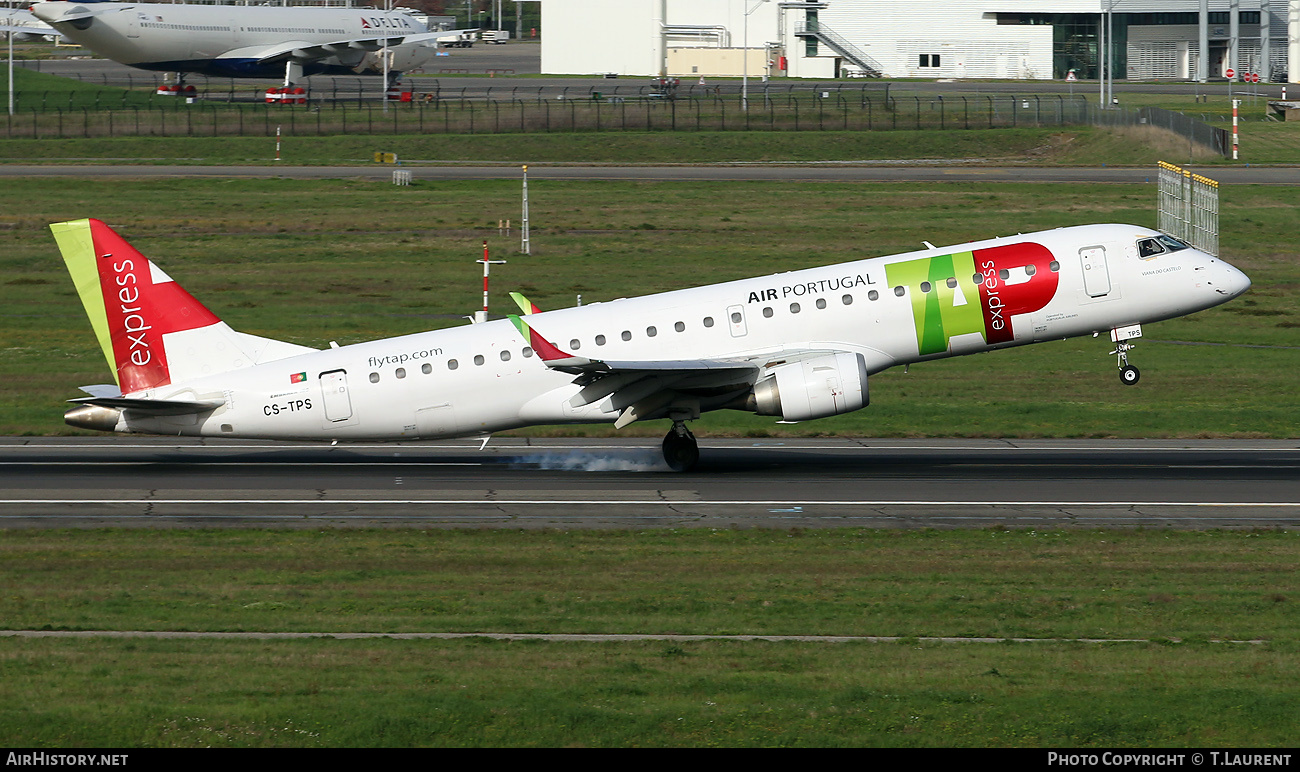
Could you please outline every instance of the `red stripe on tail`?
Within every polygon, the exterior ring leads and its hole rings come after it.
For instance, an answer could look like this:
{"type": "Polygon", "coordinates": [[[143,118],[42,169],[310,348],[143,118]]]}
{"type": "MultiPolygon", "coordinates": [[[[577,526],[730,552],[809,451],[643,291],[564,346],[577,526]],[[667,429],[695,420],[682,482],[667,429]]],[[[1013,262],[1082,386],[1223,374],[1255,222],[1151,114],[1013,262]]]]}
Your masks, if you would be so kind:
{"type": "Polygon", "coordinates": [[[154,284],[151,262],[102,221],[91,219],[90,226],[120,388],[127,394],[171,383],[163,335],[170,333],[205,327],[220,321],[215,315],[170,279],[154,284]]]}

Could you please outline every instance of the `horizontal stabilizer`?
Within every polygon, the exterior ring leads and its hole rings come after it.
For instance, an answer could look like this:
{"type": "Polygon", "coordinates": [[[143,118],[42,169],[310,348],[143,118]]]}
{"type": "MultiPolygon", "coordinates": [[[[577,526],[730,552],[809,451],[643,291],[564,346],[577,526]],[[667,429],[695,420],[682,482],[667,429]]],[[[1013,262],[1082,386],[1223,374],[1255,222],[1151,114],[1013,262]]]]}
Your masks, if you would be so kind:
{"type": "Polygon", "coordinates": [[[85,397],[67,401],[78,404],[120,409],[126,409],[143,412],[153,415],[160,416],[195,414],[213,410],[225,404],[225,400],[217,399],[188,401],[178,400],[160,400],[119,397],[85,397]]]}
{"type": "Polygon", "coordinates": [[[119,387],[113,384],[98,384],[79,387],[81,391],[94,397],[119,397],[123,396],[119,387]]]}

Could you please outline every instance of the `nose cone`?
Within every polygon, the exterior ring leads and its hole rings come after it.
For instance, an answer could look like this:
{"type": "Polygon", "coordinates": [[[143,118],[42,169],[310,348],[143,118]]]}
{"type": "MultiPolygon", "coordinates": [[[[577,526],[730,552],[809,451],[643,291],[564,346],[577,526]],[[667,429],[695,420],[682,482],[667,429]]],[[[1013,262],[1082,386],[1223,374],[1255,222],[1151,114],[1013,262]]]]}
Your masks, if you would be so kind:
{"type": "Polygon", "coordinates": [[[1238,269],[1226,263],[1221,263],[1222,268],[1219,281],[1216,285],[1216,289],[1226,294],[1231,298],[1235,298],[1246,292],[1251,287],[1251,281],[1248,276],[1238,269]],[[1223,286],[1217,286],[1220,282],[1223,286]]]}

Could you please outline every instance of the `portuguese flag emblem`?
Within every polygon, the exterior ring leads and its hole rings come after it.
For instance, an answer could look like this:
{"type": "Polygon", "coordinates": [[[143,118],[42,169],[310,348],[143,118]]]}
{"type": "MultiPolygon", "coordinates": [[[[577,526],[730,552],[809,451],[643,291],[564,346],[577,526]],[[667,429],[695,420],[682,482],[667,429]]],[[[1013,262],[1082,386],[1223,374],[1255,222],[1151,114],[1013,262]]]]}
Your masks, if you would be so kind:
{"type": "Polygon", "coordinates": [[[290,383],[299,383],[307,381],[307,376],[306,372],[299,372],[301,373],[290,374],[290,383]]]}

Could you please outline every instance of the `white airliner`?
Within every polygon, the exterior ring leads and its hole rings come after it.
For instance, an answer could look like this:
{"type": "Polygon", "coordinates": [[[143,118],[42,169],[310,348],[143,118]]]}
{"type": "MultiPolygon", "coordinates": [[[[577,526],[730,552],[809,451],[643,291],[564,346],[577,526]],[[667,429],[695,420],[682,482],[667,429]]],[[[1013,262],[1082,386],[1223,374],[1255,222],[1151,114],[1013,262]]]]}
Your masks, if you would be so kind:
{"type": "Polygon", "coordinates": [[[284,86],[292,86],[307,74],[380,74],[386,70],[379,51],[387,46],[390,76],[419,66],[436,55],[437,39],[453,33],[431,31],[407,13],[369,9],[126,3],[50,0],[33,4],[32,13],[71,40],[114,61],[147,70],[204,74],[217,77],[284,78],[284,86]]]}
{"type": "Polygon", "coordinates": [[[529,425],[610,422],[620,428],[638,420],[668,418],[673,425],[662,445],[666,462],[675,470],[689,469],[698,459],[698,446],[685,424],[707,410],[736,409],[796,422],[846,413],[868,405],[868,377],[893,366],[1055,339],[1110,332],[1125,383],[1136,383],[1139,374],[1126,357],[1143,324],[1205,310],[1239,296],[1251,286],[1248,276],[1222,260],[1149,228],[1116,224],[1072,227],[871,259],[545,312],[518,297],[524,316],[320,350],[235,332],[108,226],[85,218],[51,226],[117,383],[89,387],[64,418],[71,425],[95,430],[173,435],[312,440],[406,440],[478,436],[529,425]]]}

